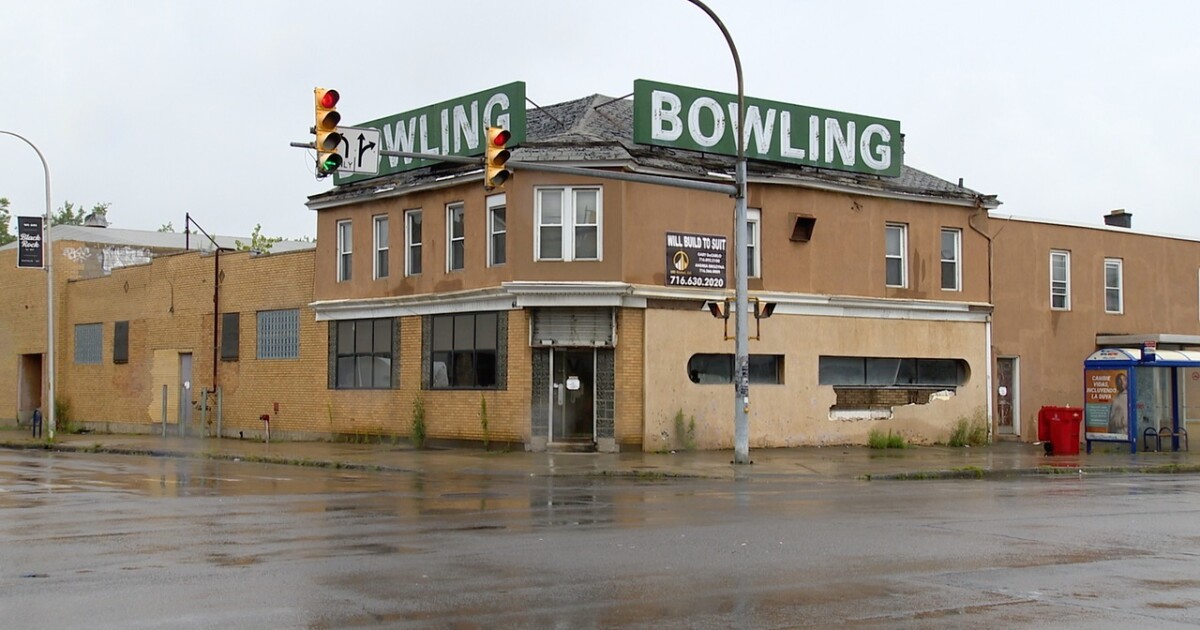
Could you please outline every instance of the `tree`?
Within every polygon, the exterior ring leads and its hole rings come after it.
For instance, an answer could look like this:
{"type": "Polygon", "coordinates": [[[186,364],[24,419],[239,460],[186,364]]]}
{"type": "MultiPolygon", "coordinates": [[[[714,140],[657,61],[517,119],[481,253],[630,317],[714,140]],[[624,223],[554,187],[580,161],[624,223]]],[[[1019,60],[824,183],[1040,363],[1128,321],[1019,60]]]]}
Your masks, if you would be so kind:
{"type": "Polygon", "coordinates": [[[283,237],[266,237],[261,234],[261,224],[256,224],[252,234],[250,243],[246,244],[239,240],[235,240],[235,246],[237,250],[244,251],[255,251],[268,254],[274,243],[282,241],[283,237]]]}
{"type": "Polygon", "coordinates": [[[62,207],[52,215],[52,223],[55,225],[82,225],[87,215],[93,213],[104,215],[111,204],[109,203],[97,203],[92,207],[90,212],[85,212],[82,206],[77,207],[71,202],[65,201],[62,207]]]}
{"type": "Polygon", "coordinates": [[[16,236],[9,231],[9,225],[11,216],[9,209],[9,200],[0,196],[0,245],[4,245],[16,240],[16,236]]]}
{"type": "Polygon", "coordinates": [[[172,221],[162,225],[157,231],[160,232],[168,232],[172,233],[176,231],[175,230],[172,221]]]}

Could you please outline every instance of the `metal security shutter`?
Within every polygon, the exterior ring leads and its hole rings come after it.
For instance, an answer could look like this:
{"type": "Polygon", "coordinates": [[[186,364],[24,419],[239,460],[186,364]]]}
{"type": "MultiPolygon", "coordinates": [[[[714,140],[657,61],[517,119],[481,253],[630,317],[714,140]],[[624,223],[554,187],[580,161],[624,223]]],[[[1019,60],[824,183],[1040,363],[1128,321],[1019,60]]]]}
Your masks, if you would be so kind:
{"type": "Polygon", "coordinates": [[[583,308],[539,309],[534,311],[532,320],[531,345],[539,346],[613,347],[615,338],[613,308],[583,308]]]}

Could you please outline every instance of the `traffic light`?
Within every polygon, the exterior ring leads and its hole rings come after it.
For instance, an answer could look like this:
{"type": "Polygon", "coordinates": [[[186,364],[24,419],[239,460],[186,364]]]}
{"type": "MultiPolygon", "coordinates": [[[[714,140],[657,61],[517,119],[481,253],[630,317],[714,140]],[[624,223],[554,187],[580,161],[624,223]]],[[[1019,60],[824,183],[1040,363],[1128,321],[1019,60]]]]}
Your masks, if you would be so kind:
{"type": "Polygon", "coordinates": [[[337,170],[343,162],[343,158],[340,153],[343,137],[338,131],[338,124],[341,118],[336,109],[340,96],[336,89],[314,88],[315,110],[315,125],[313,131],[316,136],[315,145],[317,153],[316,169],[318,178],[327,176],[337,170]]]}
{"type": "Polygon", "coordinates": [[[485,190],[489,191],[503,187],[504,183],[512,177],[512,171],[505,167],[511,155],[510,151],[505,146],[511,137],[511,132],[498,127],[488,127],[486,131],[487,135],[487,142],[485,150],[485,177],[484,182],[485,190]]]}

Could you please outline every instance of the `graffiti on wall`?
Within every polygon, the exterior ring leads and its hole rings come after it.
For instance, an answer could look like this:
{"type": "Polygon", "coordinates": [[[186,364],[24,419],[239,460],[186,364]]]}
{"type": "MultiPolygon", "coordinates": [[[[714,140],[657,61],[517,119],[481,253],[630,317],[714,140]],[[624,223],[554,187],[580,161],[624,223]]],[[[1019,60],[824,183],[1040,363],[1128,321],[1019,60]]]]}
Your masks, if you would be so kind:
{"type": "Polygon", "coordinates": [[[102,267],[105,274],[109,274],[114,269],[122,267],[149,263],[152,257],[149,249],[124,246],[122,247],[106,247],[103,251],[102,267]]]}
{"type": "Polygon", "coordinates": [[[84,265],[84,277],[94,277],[97,273],[96,266],[103,275],[108,275],[115,269],[128,266],[150,263],[152,257],[150,249],[125,246],[108,246],[96,251],[87,246],[64,248],[63,255],[67,260],[84,265]]]}

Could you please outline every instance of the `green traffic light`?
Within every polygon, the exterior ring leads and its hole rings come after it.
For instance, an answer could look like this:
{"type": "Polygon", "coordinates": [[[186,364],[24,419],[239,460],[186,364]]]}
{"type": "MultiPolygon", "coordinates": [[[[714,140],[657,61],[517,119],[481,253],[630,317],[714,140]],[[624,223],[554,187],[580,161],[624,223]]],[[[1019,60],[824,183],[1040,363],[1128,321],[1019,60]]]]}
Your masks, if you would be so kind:
{"type": "Polygon", "coordinates": [[[342,157],[335,153],[323,156],[318,163],[319,171],[326,174],[330,173],[338,169],[342,163],[342,157]]]}

